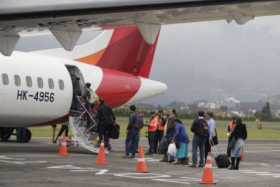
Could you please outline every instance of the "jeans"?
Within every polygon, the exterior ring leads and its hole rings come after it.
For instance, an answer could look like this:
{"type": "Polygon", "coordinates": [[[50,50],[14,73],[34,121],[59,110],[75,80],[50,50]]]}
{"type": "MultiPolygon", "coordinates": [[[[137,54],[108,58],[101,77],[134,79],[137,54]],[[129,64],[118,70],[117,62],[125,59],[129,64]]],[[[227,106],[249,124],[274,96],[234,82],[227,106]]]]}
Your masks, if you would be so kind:
{"type": "Polygon", "coordinates": [[[199,135],[194,135],[192,143],[192,161],[194,166],[195,164],[196,166],[198,157],[197,153],[198,147],[199,149],[200,160],[199,165],[204,165],[205,161],[204,159],[205,157],[205,143],[207,139],[206,137],[198,136],[199,135]]]}
{"type": "Polygon", "coordinates": [[[132,154],[134,156],[138,147],[139,137],[139,132],[136,130],[129,130],[127,133],[127,135],[125,143],[125,147],[126,155],[132,154]]]}
{"type": "Polygon", "coordinates": [[[152,153],[156,153],[156,151],[157,151],[155,146],[156,144],[156,132],[148,132],[148,136],[149,146],[149,153],[154,154],[152,153]]]}

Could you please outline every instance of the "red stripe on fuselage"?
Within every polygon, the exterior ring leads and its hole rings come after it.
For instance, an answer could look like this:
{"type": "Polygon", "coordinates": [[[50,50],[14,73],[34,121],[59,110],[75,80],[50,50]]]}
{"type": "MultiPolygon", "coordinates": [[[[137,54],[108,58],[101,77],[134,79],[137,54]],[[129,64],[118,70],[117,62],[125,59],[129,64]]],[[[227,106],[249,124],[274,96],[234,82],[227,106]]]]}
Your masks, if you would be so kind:
{"type": "Polygon", "coordinates": [[[99,87],[97,88],[96,92],[100,97],[106,101],[106,103],[112,107],[117,107],[122,105],[126,103],[136,94],[140,87],[141,83],[141,82],[140,78],[129,74],[109,69],[102,68],[103,74],[103,78],[101,83],[99,87]]]}

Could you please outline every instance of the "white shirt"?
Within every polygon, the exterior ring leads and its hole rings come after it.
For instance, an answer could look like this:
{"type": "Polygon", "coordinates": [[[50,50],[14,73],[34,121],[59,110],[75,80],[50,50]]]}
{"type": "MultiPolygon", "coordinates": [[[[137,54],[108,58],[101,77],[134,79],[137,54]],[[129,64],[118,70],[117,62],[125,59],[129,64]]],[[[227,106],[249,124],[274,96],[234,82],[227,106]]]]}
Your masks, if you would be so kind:
{"type": "Polygon", "coordinates": [[[212,139],[215,135],[216,137],[216,130],[215,132],[216,127],[216,123],[214,119],[212,118],[211,117],[208,121],[208,126],[209,138],[212,139]]]}

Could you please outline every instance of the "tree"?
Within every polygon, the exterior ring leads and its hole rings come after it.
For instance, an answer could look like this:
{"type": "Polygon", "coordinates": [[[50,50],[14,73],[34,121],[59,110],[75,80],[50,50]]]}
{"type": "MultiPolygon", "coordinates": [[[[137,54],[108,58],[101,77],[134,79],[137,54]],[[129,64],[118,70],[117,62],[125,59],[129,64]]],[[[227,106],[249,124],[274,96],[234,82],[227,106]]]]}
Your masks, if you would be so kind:
{"type": "Polygon", "coordinates": [[[269,102],[266,102],[265,106],[262,108],[261,115],[262,120],[272,120],[272,114],[270,104],[269,102]]]}

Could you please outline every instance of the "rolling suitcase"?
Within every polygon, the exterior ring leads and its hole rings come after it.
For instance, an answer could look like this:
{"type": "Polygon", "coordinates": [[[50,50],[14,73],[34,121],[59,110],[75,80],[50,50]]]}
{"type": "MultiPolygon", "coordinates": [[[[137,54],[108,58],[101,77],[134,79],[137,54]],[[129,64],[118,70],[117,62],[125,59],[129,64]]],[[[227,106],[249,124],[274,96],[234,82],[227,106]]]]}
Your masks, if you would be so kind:
{"type": "Polygon", "coordinates": [[[219,155],[215,157],[216,164],[218,168],[228,168],[230,164],[230,162],[228,156],[225,154],[219,154],[219,155]]]}
{"type": "Polygon", "coordinates": [[[214,147],[212,143],[212,148],[215,158],[216,164],[218,168],[228,168],[230,164],[230,161],[227,155],[228,154],[219,154],[215,145],[214,147]]]}

